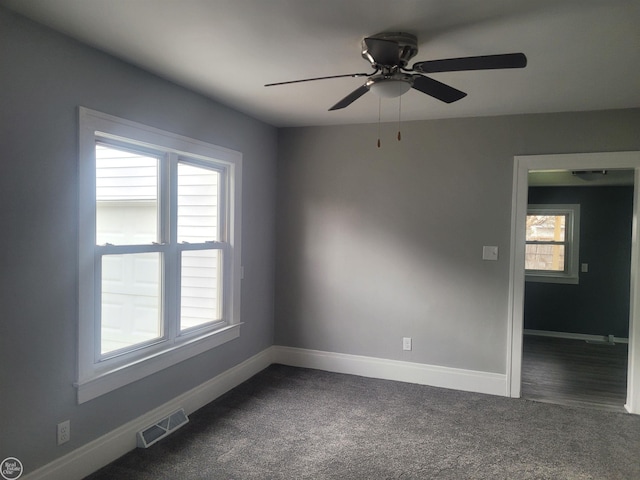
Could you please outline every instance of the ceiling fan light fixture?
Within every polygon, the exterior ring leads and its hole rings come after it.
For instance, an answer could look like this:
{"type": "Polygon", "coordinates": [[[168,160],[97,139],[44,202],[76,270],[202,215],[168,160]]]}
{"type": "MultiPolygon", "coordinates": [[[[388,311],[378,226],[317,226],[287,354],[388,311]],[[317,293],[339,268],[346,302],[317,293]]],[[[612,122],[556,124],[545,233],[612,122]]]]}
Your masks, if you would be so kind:
{"type": "Polygon", "coordinates": [[[405,80],[401,79],[395,79],[392,78],[388,79],[381,79],[372,83],[369,90],[381,97],[388,98],[393,98],[398,97],[408,92],[411,88],[411,84],[405,80]]]}

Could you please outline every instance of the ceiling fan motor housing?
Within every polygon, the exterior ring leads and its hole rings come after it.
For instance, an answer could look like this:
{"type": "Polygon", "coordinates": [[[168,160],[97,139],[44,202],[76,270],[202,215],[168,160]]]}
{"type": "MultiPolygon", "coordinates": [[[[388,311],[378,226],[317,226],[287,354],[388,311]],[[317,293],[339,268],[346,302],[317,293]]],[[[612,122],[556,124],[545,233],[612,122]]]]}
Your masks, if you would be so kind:
{"type": "MultiPolygon", "coordinates": [[[[398,52],[398,64],[392,66],[403,68],[407,66],[410,59],[414,57],[418,52],[417,37],[411,34],[403,32],[382,32],[366,38],[371,38],[393,42],[397,44],[398,52]]],[[[377,65],[378,63],[369,50],[365,39],[362,43],[362,56],[373,65],[377,65]]],[[[390,67],[393,65],[380,65],[381,67],[386,66],[390,67]]]]}

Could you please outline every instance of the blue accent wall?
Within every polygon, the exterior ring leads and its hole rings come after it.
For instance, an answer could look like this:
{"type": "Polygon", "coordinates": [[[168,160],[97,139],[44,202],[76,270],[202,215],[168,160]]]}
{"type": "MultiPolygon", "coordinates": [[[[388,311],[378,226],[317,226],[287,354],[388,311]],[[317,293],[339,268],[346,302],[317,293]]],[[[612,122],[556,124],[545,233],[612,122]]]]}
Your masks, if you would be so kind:
{"type": "Polygon", "coordinates": [[[525,293],[525,329],[531,329],[597,335],[612,335],[628,338],[629,327],[631,236],[633,205],[633,187],[531,187],[529,191],[529,204],[581,204],[580,237],[580,263],[588,263],[588,273],[581,273],[578,285],[526,282],[525,293]]]}

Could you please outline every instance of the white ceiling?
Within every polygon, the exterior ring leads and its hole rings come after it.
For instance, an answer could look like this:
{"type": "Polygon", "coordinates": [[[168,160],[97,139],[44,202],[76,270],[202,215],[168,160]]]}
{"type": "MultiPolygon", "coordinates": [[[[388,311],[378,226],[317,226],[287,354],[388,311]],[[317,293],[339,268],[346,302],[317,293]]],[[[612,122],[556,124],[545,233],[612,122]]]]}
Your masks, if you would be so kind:
{"type": "Polygon", "coordinates": [[[528,175],[528,185],[531,187],[546,186],[551,187],[559,187],[563,186],[576,187],[617,186],[626,186],[633,187],[635,174],[634,170],[606,170],[594,171],[590,170],[584,171],[563,171],[556,170],[552,171],[530,171],[528,175]]]}
{"type": "MultiPolygon", "coordinates": [[[[460,101],[448,105],[414,90],[402,97],[402,120],[640,107],[640,0],[43,0],[0,0],[0,4],[93,46],[276,126],[299,126],[375,122],[378,118],[378,97],[370,92],[342,111],[327,112],[328,108],[365,82],[363,78],[344,78],[265,88],[264,83],[369,71],[371,66],[360,56],[362,38],[384,31],[405,31],[419,36],[419,54],[410,62],[443,58],[517,52],[526,53],[529,62],[525,69],[440,73],[431,76],[469,94],[460,101]]],[[[382,121],[396,121],[398,114],[398,99],[382,99],[382,121]]]]}

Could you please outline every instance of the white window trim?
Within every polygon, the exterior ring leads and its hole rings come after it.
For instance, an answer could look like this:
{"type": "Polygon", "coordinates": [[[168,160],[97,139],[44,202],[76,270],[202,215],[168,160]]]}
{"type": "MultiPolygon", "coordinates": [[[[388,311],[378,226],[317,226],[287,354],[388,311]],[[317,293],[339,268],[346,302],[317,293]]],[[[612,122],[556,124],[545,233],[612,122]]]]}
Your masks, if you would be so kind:
{"type": "Polygon", "coordinates": [[[568,255],[567,272],[550,272],[525,270],[525,280],[529,282],[554,283],[565,284],[579,284],[579,260],[580,208],[580,204],[530,204],[527,208],[527,215],[568,215],[568,225],[565,226],[568,239],[569,250],[568,255]]]}
{"type": "Polygon", "coordinates": [[[141,379],[236,338],[240,336],[241,248],[241,213],[242,153],[85,108],[79,107],[79,307],[78,342],[78,376],[76,384],[79,404],[141,379]],[[179,341],[159,347],[150,348],[145,356],[136,355],[129,362],[96,362],[94,282],[95,215],[95,191],[95,149],[96,135],[116,140],[121,139],[144,148],[160,147],[186,157],[212,159],[226,166],[229,179],[228,206],[228,247],[224,254],[229,257],[231,267],[224,281],[229,291],[228,311],[224,327],[198,335],[182,335],[179,341]]]}

